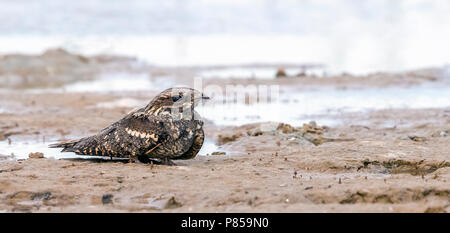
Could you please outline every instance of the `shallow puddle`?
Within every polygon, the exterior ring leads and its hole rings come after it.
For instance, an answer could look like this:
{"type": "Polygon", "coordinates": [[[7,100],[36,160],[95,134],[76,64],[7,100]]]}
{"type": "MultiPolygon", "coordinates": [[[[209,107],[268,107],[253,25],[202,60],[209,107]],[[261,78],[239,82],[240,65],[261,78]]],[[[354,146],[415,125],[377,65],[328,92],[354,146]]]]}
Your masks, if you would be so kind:
{"type": "Polygon", "coordinates": [[[11,156],[7,159],[28,159],[28,155],[31,153],[40,152],[44,154],[44,157],[49,158],[61,159],[70,158],[82,158],[86,156],[80,156],[75,154],[71,152],[65,153],[60,152],[62,148],[48,148],[48,145],[55,142],[47,143],[27,141],[12,141],[10,145],[7,140],[3,140],[5,141],[0,141],[0,154],[8,156],[11,156]]]}
{"type": "Polygon", "coordinates": [[[344,90],[337,90],[333,89],[284,93],[280,95],[277,101],[251,104],[238,103],[226,104],[216,104],[219,100],[200,106],[197,111],[203,116],[218,125],[241,125],[250,123],[270,121],[288,123],[296,126],[314,120],[319,124],[332,126],[341,123],[340,115],[344,113],[355,112],[365,112],[373,110],[390,109],[396,109],[445,108],[450,106],[450,87],[442,86],[417,86],[406,88],[399,87],[344,90]]]}
{"type": "Polygon", "coordinates": [[[217,145],[214,141],[206,139],[204,142],[202,147],[198,154],[199,155],[210,155],[214,152],[220,151],[224,151],[221,147],[217,145]]]}
{"type": "MultiPolygon", "coordinates": [[[[24,159],[28,159],[28,155],[31,153],[39,152],[43,153],[45,158],[64,159],[105,159],[109,161],[110,157],[100,156],[87,156],[77,155],[72,152],[67,152],[61,153],[62,148],[48,148],[48,145],[57,142],[50,142],[46,143],[33,141],[12,141],[10,145],[7,140],[3,140],[5,141],[0,141],[0,160],[24,159]]],[[[219,151],[223,151],[214,142],[210,140],[205,140],[203,146],[198,155],[209,155],[213,152],[219,151]]]]}

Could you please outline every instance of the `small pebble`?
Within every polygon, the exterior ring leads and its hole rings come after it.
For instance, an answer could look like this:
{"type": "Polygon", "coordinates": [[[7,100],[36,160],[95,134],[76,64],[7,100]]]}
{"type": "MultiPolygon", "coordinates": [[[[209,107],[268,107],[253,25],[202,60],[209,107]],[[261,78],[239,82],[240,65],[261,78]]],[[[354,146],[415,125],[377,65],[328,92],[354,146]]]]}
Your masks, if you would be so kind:
{"type": "Polygon", "coordinates": [[[426,138],[425,137],[415,136],[408,136],[409,138],[410,139],[417,142],[421,142],[426,141],[426,138]]]}
{"type": "Polygon", "coordinates": [[[102,197],[102,202],[104,205],[108,204],[112,204],[113,202],[113,195],[111,194],[104,194],[102,197]]]}
{"type": "Polygon", "coordinates": [[[37,152],[33,153],[29,153],[29,158],[44,158],[44,154],[40,152],[37,152]]]}
{"type": "Polygon", "coordinates": [[[212,155],[226,155],[226,152],[212,152],[211,156],[212,155]]]}

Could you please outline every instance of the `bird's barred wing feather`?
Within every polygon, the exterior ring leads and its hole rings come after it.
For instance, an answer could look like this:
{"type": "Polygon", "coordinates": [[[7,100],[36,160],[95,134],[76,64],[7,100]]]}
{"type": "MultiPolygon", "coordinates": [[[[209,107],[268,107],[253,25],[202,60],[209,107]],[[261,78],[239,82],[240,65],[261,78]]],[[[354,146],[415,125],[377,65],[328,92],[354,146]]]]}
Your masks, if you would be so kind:
{"type": "Polygon", "coordinates": [[[167,122],[167,120],[160,117],[149,116],[144,113],[142,108],[130,113],[119,121],[103,129],[99,134],[73,141],[51,145],[53,147],[64,147],[63,152],[75,152],[76,154],[118,157],[126,157],[142,155],[162,155],[173,154],[173,158],[179,156],[188,150],[190,146],[185,146],[193,143],[196,128],[193,122],[180,120],[180,121],[167,122]]]}
{"type": "Polygon", "coordinates": [[[145,151],[154,147],[161,143],[164,138],[164,130],[161,126],[161,122],[156,119],[150,119],[147,117],[139,117],[132,113],[129,114],[119,121],[114,123],[102,130],[99,134],[82,139],[70,148],[66,148],[62,151],[71,151],[83,155],[91,155],[117,157],[128,157],[144,153],[145,151]]]}

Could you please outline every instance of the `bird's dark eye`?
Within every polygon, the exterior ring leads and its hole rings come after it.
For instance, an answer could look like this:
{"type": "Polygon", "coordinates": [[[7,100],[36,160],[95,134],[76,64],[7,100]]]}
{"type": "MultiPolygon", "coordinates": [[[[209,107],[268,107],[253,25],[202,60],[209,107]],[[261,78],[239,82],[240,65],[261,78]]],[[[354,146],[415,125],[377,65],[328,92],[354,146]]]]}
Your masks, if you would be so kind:
{"type": "Polygon", "coordinates": [[[175,102],[179,100],[180,99],[182,98],[179,96],[173,96],[172,98],[173,102],[175,102]]]}

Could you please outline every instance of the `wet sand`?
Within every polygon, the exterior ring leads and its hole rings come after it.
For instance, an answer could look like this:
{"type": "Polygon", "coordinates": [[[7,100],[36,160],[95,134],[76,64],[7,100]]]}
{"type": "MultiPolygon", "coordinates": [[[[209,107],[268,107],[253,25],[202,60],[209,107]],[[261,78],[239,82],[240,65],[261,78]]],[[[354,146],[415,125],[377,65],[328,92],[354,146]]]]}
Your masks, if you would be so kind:
{"type": "MultiPolygon", "coordinates": [[[[53,158],[12,159],[0,149],[0,212],[450,212],[450,151],[448,147],[450,140],[450,107],[413,109],[405,108],[385,109],[338,114],[340,124],[331,126],[310,124],[290,126],[281,122],[248,124],[241,126],[217,126],[206,119],[205,130],[207,139],[222,145],[215,155],[200,155],[190,161],[175,161],[179,166],[170,166],[128,163],[113,161],[106,162],[51,159],[53,158]]],[[[0,141],[13,143],[71,139],[95,133],[120,118],[134,107],[123,106],[107,108],[96,106],[123,98],[132,98],[145,103],[157,94],[157,90],[130,92],[96,93],[32,92],[19,85],[0,92],[0,141]]],[[[314,90],[319,88],[356,89],[396,86],[413,86],[430,83],[448,85],[449,79],[443,77],[441,69],[429,69],[395,74],[382,73],[359,77],[344,74],[326,78],[312,77],[295,77],[266,80],[252,79],[209,79],[204,81],[222,86],[229,84],[277,84],[290,87],[293,91],[314,90]]],[[[190,84],[196,68],[160,68],[148,66],[131,67],[124,65],[130,72],[173,75],[176,83],[190,84]]],[[[95,63],[95,72],[118,66],[95,63]]],[[[43,77],[59,78],[48,72],[43,77]]],[[[69,68],[68,74],[79,73],[69,68]]],[[[62,84],[73,82],[70,77],[62,84]]]]}

